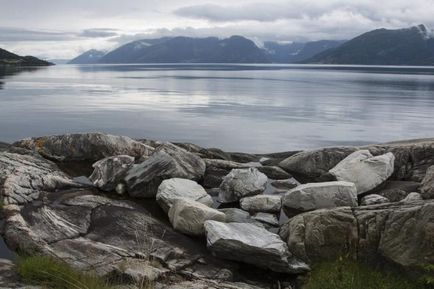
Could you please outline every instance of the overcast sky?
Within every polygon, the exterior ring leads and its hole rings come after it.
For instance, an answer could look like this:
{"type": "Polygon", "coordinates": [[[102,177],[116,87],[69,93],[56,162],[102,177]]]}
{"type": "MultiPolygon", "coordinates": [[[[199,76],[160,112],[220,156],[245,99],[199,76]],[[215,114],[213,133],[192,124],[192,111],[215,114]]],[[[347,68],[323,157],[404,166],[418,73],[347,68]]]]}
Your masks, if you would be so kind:
{"type": "Polygon", "coordinates": [[[44,0],[0,0],[0,47],[25,55],[30,54],[45,58],[71,58],[88,49],[111,49],[132,40],[144,38],[179,35],[190,36],[213,36],[224,37],[232,35],[243,35],[259,43],[264,40],[293,41],[328,39],[349,39],[361,33],[378,28],[401,28],[424,23],[430,27],[434,27],[434,0],[205,0],[44,0]]]}

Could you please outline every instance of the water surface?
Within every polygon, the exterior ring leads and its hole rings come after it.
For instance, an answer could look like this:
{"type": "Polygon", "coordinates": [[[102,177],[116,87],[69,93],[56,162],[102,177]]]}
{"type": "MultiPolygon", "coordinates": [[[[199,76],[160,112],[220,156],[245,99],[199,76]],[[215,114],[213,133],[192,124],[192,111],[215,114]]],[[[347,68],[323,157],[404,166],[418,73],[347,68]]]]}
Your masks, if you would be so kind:
{"type": "Polygon", "coordinates": [[[434,68],[406,67],[320,66],[281,65],[107,65],[85,66],[60,65],[41,69],[10,74],[2,77],[0,87],[0,141],[13,141],[24,137],[72,132],[96,131],[162,140],[191,142],[208,147],[217,147],[233,151],[268,152],[344,144],[361,144],[413,138],[434,136],[434,68]]]}

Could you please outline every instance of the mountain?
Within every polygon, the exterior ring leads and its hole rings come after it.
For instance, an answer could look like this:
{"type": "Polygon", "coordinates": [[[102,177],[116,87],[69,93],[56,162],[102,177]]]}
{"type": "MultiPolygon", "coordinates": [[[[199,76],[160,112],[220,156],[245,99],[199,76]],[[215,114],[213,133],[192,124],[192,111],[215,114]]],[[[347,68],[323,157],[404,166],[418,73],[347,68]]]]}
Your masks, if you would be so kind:
{"type": "Polygon", "coordinates": [[[20,56],[16,54],[10,52],[6,50],[0,48],[0,66],[5,66],[3,65],[12,66],[44,66],[53,65],[52,63],[42,60],[32,56],[20,56]]]}
{"type": "Polygon", "coordinates": [[[91,49],[81,54],[68,62],[67,64],[94,64],[98,63],[101,58],[106,54],[106,52],[100,51],[93,49],[91,49]]]}
{"type": "Polygon", "coordinates": [[[270,60],[275,63],[294,63],[305,60],[331,48],[335,48],[343,44],[346,41],[324,40],[319,41],[307,42],[306,43],[298,42],[287,43],[271,42],[270,41],[264,42],[264,47],[270,60]]]}
{"type": "Polygon", "coordinates": [[[413,27],[404,29],[394,30],[380,29],[365,33],[349,41],[334,49],[328,50],[317,55],[303,62],[306,63],[337,64],[383,65],[434,65],[434,39],[432,31],[429,30],[423,25],[413,27]]]}
{"type": "Polygon", "coordinates": [[[202,38],[180,37],[145,40],[141,40],[126,44],[108,53],[100,59],[99,63],[270,63],[265,51],[256,46],[254,42],[241,36],[233,36],[225,39],[221,39],[214,37],[202,38]]]}

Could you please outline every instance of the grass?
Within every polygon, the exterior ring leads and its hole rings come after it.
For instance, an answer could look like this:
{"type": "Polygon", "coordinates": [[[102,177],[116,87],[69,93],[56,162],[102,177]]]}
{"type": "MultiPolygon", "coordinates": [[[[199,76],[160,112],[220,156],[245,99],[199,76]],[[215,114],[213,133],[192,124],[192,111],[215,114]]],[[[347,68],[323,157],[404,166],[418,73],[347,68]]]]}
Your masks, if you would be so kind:
{"type": "Polygon", "coordinates": [[[307,281],[301,289],[429,289],[434,288],[432,283],[430,284],[431,279],[412,280],[401,274],[390,272],[384,272],[380,270],[345,259],[340,259],[334,262],[328,262],[320,264],[314,267],[307,281]]]}
{"type": "Polygon", "coordinates": [[[45,288],[56,289],[109,289],[111,288],[105,280],[92,274],[83,273],[74,269],[65,263],[59,260],[44,256],[34,256],[30,257],[21,257],[18,261],[17,266],[17,270],[24,283],[31,284],[40,285],[45,288]]]}
{"type": "MultiPolygon", "coordinates": [[[[84,273],[73,268],[64,262],[47,256],[38,256],[24,257],[20,257],[17,263],[17,271],[25,284],[39,285],[43,288],[52,289],[113,289],[110,283],[105,279],[89,273],[84,273]]],[[[155,285],[154,282],[144,278],[135,284],[138,289],[154,289],[155,285]]]]}

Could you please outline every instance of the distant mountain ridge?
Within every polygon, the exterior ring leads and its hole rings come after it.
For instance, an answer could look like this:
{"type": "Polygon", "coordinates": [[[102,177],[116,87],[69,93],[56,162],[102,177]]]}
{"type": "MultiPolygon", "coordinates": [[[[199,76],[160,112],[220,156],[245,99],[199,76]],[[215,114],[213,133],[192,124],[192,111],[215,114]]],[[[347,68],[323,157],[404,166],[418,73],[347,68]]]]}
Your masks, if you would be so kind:
{"type": "Polygon", "coordinates": [[[96,49],[92,49],[87,51],[73,59],[68,62],[68,64],[95,64],[99,62],[102,57],[106,54],[106,52],[97,50],[96,49]]]}
{"type": "Polygon", "coordinates": [[[349,64],[372,65],[434,65],[434,41],[433,32],[422,25],[396,30],[380,29],[374,30],[363,34],[347,42],[336,48],[320,53],[305,61],[305,63],[334,64],[349,64]]]}
{"type": "Polygon", "coordinates": [[[266,63],[270,62],[264,51],[257,47],[254,42],[246,38],[239,36],[234,36],[225,39],[221,39],[214,37],[202,38],[180,37],[143,40],[132,42],[118,48],[101,58],[100,63],[266,63]]]}
{"type": "Polygon", "coordinates": [[[197,38],[178,36],[180,37],[166,37],[155,39],[146,39],[134,41],[121,46],[105,54],[96,50],[91,50],[86,52],[70,61],[71,64],[91,64],[98,63],[111,64],[134,63],[293,63],[310,57],[327,49],[333,48],[343,43],[343,41],[319,41],[304,43],[295,43],[283,44],[269,41],[264,43],[263,47],[258,47],[253,41],[241,36],[234,36],[224,39],[220,39],[215,37],[197,38]],[[99,59],[93,56],[99,52],[99,59]]]}
{"type": "Polygon", "coordinates": [[[32,56],[21,56],[0,48],[0,65],[5,66],[44,66],[53,65],[52,63],[42,60],[32,56]]]}

